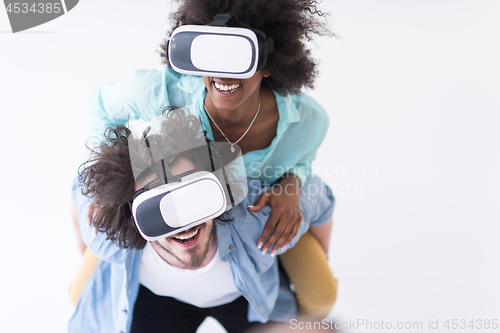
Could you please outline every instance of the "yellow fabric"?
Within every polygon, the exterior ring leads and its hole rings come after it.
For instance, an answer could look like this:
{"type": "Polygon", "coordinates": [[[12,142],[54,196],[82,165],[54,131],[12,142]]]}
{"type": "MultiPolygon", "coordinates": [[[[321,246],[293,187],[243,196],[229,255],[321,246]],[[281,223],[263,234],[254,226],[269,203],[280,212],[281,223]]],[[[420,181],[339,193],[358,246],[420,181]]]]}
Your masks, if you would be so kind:
{"type": "MultiPolygon", "coordinates": [[[[300,314],[321,318],[325,318],[331,310],[336,300],[337,292],[337,282],[328,264],[327,257],[319,243],[311,233],[307,231],[299,240],[295,246],[283,254],[279,256],[282,265],[294,285],[300,314]]],[[[69,289],[71,303],[76,306],[82,291],[87,280],[92,273],[99,260],[87,247],[83,257],[83,261],[79,270],[69,289]]]]}
{"type": "Polygon", "coordinates": [[[74,279],[69,288],[69,294],[72,305],[76,307],[81,293],[83,289],[86,282],[94,270],[99,260],[87,247],[83,256],[83,260],[81,265],[74,279]]]}
{"type": "Polygon", "coordinates": [[[325,318],[331,310],[336,300],[337,292],[337,281],[334,277],[327,260],[327,256],[317,240],[310,232],[306,232],[299,240],[295,246],[283,254],[279,256],[280,262],[294,285],[300,314],[320,318],[325,318]]]}

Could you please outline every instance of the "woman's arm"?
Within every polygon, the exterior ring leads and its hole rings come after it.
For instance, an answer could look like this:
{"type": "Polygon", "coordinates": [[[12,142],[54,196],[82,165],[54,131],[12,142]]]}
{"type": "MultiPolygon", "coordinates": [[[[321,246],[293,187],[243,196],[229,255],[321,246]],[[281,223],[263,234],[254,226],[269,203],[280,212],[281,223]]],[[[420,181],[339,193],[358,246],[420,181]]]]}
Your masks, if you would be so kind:
{"type": "Polygon", "coordinates": [[[297,107],[298,121],[289,124],[274,153],[274,161],[298,161],[291,168],[286,165],[277,165],[288,171],[279,179],[279,183],[271,190],[263,194],[253,207],[248,207],[252,211],[257,211],[266,205],[271,205],[271,216],[259,240],[259,249],[261,246],[264,253],[274,244],[273,253],[275,254],[278,249],[285,246],[296,236],[299,224],[302,219],[298,205],[301,185],[306,183],[312,172],[312,162],[315,158],[318,149],[324,140],[329,126],[329,118],[325,111],[316,101],[304,94],[291,98],[298,104],[288,103],[293,108],[297,107]],[[298,160],[293,157],[299,156],[298,160]]]}
{"type": "Polygon", "coordinates": [[[97,145],[102,141],[104,134],[107,128],[119,125],[125,125],[127,121],[141,118],[146,121],[150,119],[161,111],[162,107],[170,105],[166,94],[164,81],[168,79],[163,72],[154,70],[136,70],[127,78],[114,82],[107,83],[92,92],[91,96],[88,103],[89,113],[89,119],[93,143],[97,145]]]}

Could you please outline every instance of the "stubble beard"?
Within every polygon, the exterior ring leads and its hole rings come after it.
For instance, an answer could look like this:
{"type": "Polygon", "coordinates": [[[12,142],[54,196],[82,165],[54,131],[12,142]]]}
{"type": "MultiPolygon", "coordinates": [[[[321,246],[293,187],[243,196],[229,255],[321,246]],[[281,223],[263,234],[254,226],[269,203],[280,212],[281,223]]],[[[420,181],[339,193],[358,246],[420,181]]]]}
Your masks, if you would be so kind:
{"type": "Polygon", "coordinates": [[[188,261],[179,257],[179,256],[161,244],[157,240],[156,242],[162,249],[172,256],[186,267],[189,268],[198,268],[202,265],[206,258],[210,248],[210,245],[213,233],[215,232],[215,222],[213,222],[210,229],[208,239],[204,246],[203,252],[201,254],[197,254],[197,250],[199,249],[198,245],[184,251],[191,260],[188,261]]]}

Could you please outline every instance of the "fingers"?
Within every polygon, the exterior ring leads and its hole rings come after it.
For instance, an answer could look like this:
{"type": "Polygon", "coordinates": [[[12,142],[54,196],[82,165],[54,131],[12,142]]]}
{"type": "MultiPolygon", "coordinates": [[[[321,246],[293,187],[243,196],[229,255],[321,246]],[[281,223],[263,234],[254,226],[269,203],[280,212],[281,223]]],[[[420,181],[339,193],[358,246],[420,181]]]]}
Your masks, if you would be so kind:
{"type": "Polygon", "coordinates": [[[254,205],[249,205],[248,208],[251,211],[258,211],[262,209],[265,205],[269,205],[270,203],[270,191],[268,191],[262,194],[254,205]]]}
{"type": "Polygon", "coordinates": [[[71,216],[73,224],[75,229],[77,241],[78,248],[81,255],[83,255],[84,252],[86,248],[85,242],[84,244],[82,237],[80,230],[78,219],[78,215],[75,207],[72,203],[71,208],[71,216]]]}
{"type": "Polygon", "coordinates": [[[300,226],[301,218],[294,220],[296,221],[288,224],[286,229],[282,236],[276,242],[273,248],[272,253],[274,255],[276,254],[278,250],[285,248],[293,239],[297,234],[300,226]]]}
{"type": "Polygon", "coordinates": [[[269,247],[268,245],[265,249],[263,248],[262,247],[266,244],[264,244],[268,238],[271,234],[278,223],[280,215],[276,212],[272,212],[271,215],[268,220],[258,241],[257,245],[260,250],[262,248],[262,253],[266,253],[269,247]]]}
{"type": "Polygon", "coordinates": [[[89,227],[92,224],[93,214],[95,207],[94,203],[92,203],[89,207],[87,214],[87,223],[89,227]]]}
{"type": "MultiPolygon", "coordinates": [[[[277,240],[279,240],[282,236],[286,237],[287,235],[284,236],[285,232],[287,228],[287,224],[283,221],[285,220],[280,220],[274,231],[269,238],[268,238],[263,246],[262,251],[263,254],[267,253],[268,249],[275,244],[277,240]]],[[[275,254],[278,248],[274,245],[272,254],[276,255],[275,254]]]]}
{"type": "MultiPolygon", "coordinates": [[[[95,205],[93,202],[89,207],[87,214],[87,220],[88,226],[89,228],[92,224],[94,211],[95,211],[95,205]]],[[[97,233],[97,229],[95,227],[93,230],[94,235],[98,234],[97,233]]]]}
{"type": "Polygon", "coordinates": [[[261,249],[263,254],[267,253],[272,246],[271,255],[275,255],[282,248],[288,245],[291,241],[297,235],[302,219],[299,202],[299,197],[292,195],[283,195],[283,191],[278,194],[273,192],[273,190],[269,190],[261,195],[254,206],[248,206],[249,211],[259,211],[266,205],[271,205],[271,215],[257,243],[258,248],[261,249]]]}
{"type": "Polygon", "coordinates": [[[278,219],[277,225],[272,219],[272,214],[268,223],[265,228],[259,242],[266,236],[265,244],[264,242],[262,248],[262,253],[265,254],[272,247],[271,255],[274,256],[281,249],[287,246],[297,234],[302,220],[302,216],[299,210],[299,213],[295,212],[288,212],[282,213],[278,219]],[[275,228],[271,235],[268,238],[265,233],[266,229],[269,225],[269,222],[274,223],[275,227],[275,228]]]}
{"type": "MultiPolygon", "coordinates": [[[[268,223],[272,222],[276,225],[274,230],[272,233],[263,244],[262,251],[265,254],[273,245],[273,250],[272,254],[275,255],[277,251],[281,248],[282,244],[288,239],[293,227],[297,222],[300,223],[300,219],[291,211],[283,211],[280,209],[276,209],[272,212],[268,223]],[[273,219],[273,214],[277,216],[273,219]],[[276,223],[273,222],[277,219],[276,223]]],[[[261,239],[264,237],[261,235],[261,239]]],[[[268,226],[266,224],[266,229],[268,226]]]]}

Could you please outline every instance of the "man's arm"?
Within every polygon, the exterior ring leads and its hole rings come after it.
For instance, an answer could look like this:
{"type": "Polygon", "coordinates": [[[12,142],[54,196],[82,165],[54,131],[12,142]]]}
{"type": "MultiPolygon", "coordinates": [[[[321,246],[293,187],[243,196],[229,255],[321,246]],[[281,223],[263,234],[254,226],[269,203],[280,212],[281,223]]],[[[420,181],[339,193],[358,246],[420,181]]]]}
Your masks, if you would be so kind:
{"type": "Polygon", "coordinates": [[[88,224],[88,216],[87,218],[88,209],[91,204],[91,200],[82,194],[80,184],[77,178],[75,178],[72,185],[72,199],[74,207],[77,213],[77,217],[79,225],[79,228],[82,240],[92,253],[100,259],[112,262],[124,262],[126,251],[118,247],[119,246],[107,239],[106,234],[101,232],[96,233],[93,226],[88,224]]]}

